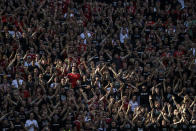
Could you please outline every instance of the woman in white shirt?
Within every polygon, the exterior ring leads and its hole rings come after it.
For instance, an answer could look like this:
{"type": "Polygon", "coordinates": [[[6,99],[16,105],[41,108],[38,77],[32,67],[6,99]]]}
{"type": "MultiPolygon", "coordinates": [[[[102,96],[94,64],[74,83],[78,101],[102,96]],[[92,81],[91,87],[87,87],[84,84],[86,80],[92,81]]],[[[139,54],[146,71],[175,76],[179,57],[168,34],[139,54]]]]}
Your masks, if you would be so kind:
{"type": "Polygon", "coordinates": [[[37,120],[34,119],[34,114],[32,113],[30,113],[30,119],[26,121],[25,126],[25,128],[29,131],[34,131],[38,130],[38,125],[37,120]]]}
{"type": "Polygon", "coordinates": [[[135,94],[130,101],[129,103],[131,106],[131,111],[133,111],[134,113],[135,108],[139,106],[138,102],[137,101],[137,96],[135,94]]]}

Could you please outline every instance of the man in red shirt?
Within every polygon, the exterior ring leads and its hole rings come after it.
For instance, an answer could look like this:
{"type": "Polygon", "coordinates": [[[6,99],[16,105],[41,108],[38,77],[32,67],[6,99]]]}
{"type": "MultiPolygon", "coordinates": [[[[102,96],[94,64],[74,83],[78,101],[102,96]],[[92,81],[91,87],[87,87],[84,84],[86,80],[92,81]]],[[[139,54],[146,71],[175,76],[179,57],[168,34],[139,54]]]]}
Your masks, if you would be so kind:
{"type": "Polygon", "coordinates": [[[178,51],[177,49],[174,53],[174,57],[182,57],[180,56],[184,55],[183,47],[182,46],[178,46],[178,51]]]}
{"type": "Polygon", "coordinates": [[[77,82],[80,78],[80,74],[76,72],[76,68],[74,65],[72,68],[72,72],[71,73],[67,73],[69,74],[67,75],[70,81],[72,89],[73,88],[75,88],[77,84],[77,82]]]}

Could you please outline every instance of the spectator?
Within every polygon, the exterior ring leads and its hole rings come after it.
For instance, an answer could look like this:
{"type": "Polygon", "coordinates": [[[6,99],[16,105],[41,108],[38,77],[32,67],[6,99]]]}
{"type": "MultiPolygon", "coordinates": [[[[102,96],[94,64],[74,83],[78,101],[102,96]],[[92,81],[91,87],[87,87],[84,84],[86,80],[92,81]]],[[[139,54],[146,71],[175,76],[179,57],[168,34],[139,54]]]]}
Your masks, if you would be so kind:
{"type": "Polygon", "coordinates": [[[23,82],[22,78],[21,80],[19,74],[17,74],[16,73],[15,78],[12,82],[12,86],[15,88],[19,88],[19,86],[21,86],[23,82]]]}
{"type": "Polygon", "coordinates": [[[25,129],[26,127],[28,131],[31,131],[38,130],[38,125],[37,120],[34,119],[34,114],[32,113],[30,113],[30,119],[26,121],[25,125],[25,129]]]}

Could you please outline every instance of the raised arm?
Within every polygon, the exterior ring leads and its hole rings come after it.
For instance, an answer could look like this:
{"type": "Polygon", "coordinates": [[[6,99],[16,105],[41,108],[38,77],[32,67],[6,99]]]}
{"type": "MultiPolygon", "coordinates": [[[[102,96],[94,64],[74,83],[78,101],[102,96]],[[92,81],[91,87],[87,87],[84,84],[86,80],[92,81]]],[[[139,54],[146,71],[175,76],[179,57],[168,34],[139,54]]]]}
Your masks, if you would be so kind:
{"type": "Polygon", "coordinates": [[[150,94],[149,99],[149,101],[151,109],[152,109],[154,105],[153,106],[152,97],[150,94]]]}
{"type": "Polygon", "coordinates": [[[172,96],[173,101],[179,111],[180,107],[176,101],[174,96],[172,96]]]}

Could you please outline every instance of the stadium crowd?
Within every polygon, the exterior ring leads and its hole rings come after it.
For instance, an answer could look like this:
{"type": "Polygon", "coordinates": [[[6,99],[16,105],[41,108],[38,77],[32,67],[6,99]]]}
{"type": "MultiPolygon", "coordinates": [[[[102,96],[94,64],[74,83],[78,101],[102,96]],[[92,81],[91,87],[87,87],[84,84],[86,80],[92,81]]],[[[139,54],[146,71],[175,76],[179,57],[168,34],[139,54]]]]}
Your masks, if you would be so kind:
{"type": "Polygon", "coordinates": [[[186,130],[195,131],[196,127],[196,51],[196,4],[195,0],[0,0],[0,53],[0,129],[3,131],[21,131],[25,130],[30,131],[128,131],[134,130],[141,131],[182,131],[186,130]]]}

